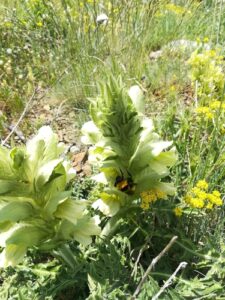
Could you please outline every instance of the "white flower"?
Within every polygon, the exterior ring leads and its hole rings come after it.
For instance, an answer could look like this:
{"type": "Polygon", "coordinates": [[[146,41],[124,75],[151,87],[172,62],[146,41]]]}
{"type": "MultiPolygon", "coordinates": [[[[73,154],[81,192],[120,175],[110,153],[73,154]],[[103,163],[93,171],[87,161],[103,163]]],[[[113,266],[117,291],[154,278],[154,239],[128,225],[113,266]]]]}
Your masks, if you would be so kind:
{"type": "Polygon", "coordinates": [[[98,128],[93,121],[88,121],[82,126],[82,130],[83,136],[81,138],[81,142],[87,145],[90,144],[97,143],[100,139],[101,134],[98,128]]]}
{"type": "Polygon", "coordinates": [[[132,101],[134,106],[138,112],[143,113],[144,113],[145,105],[143,92],[142,91],[138,85],[134,85],[129,89],[128,93],[132,101]]]}
{"type": "Polygon", "coordinates": [[[108,16],[107,15],[103,13],[103,14],[98,15],[96,19],[96,23],[99,24],[101,24],[106,25],[108,22],[108,16]]]}
{"type": "Polygon", "coordinates": [[[7,48],[6,51],[6,53],[10,55],[11,53],[12,55],[12,49],[11,48],[7,48]]]}
{"type": "Polygon", "coordinates": [[[114,199],[106,201],[101,200],[103,199],[99,199],[93,203],[92,206],[95,209],[99,209],[104,215],[108,216],[112,216],[116,214],[118,212],[120,207],[120,203],[119,202],[114,200],[114,199]]]}

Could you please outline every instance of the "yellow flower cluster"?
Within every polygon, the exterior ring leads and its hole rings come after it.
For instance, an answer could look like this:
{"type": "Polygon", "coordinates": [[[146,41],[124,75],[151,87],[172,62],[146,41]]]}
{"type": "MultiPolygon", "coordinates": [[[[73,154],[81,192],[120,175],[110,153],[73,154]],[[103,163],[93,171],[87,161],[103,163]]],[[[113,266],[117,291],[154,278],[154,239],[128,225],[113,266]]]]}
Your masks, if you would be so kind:
{"type": "Polygon", "coordinates": [[[225,113],[225,103],[221,103],[223,102],[217,100],[213,100],[208,106],[200,106],[196,108],[196,113],[202,117],[206,118],[207,119],[213,119],[218,112],[225,113]]]}
{"type": "Polygon", "coordinates": [[[4,23],[5,27],[9,28],[13,27],[13,23],[9,21],[5,21],[4,23]]]}
{"type": "Polygon", "coordinates": [[[213,119],[214,115],[213,114],[210,110],[210,108],[205,106],[201,106],[201,107],[196,108],[196,113],[199,115],[208,119],[213,119]]]}
{"type": "MultiPolygon", "coordinates": [[[[209,38],[207,37],[205,37],[202,39],[198,37],[196,40],[197,43],[199,44],[204,43],[208,43],[209,42],[209,38]]],[[[214,51],[214,50],[213,49],[213,51],[214,51]]]]}
{"type": "Polygon", "coordinates": [[[147,210],[149,208],[150,204],[155,202],[158,199],[166,199],[166,194],[164,192],[157,189],[153,189],[151,190],[145,191],[141,193],[141,201],[142,199],[141,207],[142,209],[147,210]]]}
{"type": "Polygon", "coordinates": [[[175,5],[174,3],[170,3],[165,5],[165,10],[171,12],[175,13],[177,15],[181,15],[187,12],[190,13],[190,11],[187,11],[186,8],[182,7],[183,6],[175,5]]]}
{"type": "Polygon", "coordinates": [[[201,180],[197,182],[196,186],[192,188],[190,192],[185,196],[185,202],[190,206],[193,208],[197,208],[201,209],[205,208],[208,209],[212,209],[216,206],[221,206],[223,203],[220,192],[216,190],[215,189],[212,193],[208,193],[208,184],[205,180],[201,180]]]}
{"type": "Polygon", "coordinates": [[[203,50],[200,54],[198,49],[192,53],[188,63],[191,67],[190,77],[193,83],[198,82],[198,96],[207,96],[217,92],[223,90],[225,79],[224,81],[223,65],[224,65],[223,61],[223,57],[218,54],[216,50],[203,50]]]}
{"type": "Polygon", "coordinates": [[[43,27],[43,23],[40,21],[35,24],[39,27],[43,27]]]}
{"type": "Polygon", "coordinates": [[[173,210],[175,215],[178,217],[181,217],[183,212],[182,208],[178,207],[175,207],[177,208],[173,208],[175,209],[173,210]]]}
{"type": "Polygon", "coordinates": [[[162,5],[160,9],[156,12],[155,16],[158,17],[162,17],[169,13],[171,13],[177,16],[181,16],[187,13],[187,14],[191,14],[191,11],[186,9],[185,7],[178,5],[173,4],[175,3],[167,3],[169,4],[162,5]]]}

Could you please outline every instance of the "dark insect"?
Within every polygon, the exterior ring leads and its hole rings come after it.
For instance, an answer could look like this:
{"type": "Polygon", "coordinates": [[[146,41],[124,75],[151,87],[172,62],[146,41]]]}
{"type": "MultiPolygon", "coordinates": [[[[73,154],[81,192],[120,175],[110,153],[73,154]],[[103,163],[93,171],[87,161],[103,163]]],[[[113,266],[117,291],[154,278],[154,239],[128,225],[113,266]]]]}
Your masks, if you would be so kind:
{"type": "Polygon", "coordinates": [[[125,192],[129,194],[134,192],[135,190],[135,185],[131,177],[129,177],[126,179],[122,176],[117,176],[115,182],[114,186],[120,190],[120,191],[125,192]]]}

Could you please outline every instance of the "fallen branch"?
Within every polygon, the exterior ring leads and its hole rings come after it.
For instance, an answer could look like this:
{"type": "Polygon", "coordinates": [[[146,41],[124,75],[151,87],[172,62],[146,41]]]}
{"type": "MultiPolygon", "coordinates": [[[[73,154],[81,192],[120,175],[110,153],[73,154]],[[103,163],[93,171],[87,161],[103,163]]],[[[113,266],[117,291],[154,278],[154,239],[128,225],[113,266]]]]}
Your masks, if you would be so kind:
{"type": "Polygon", "coordinates": [[[154,258],[149,266],[137,287],[132,297],[131,296],[131,300],[135,300],[137,296],[138,296],[141,291],[141,289],[143,285],[147,279],[149,274],[153,268],[154,268],[157,263],[165,254],[171,247],[177,239],[179,237],[175,236],[174,236],[163,250],[161,251],[159,255],[154,258]]]}
{"type": "Polygon", "coordinates": [[[187,262],[181,262],[177,268],[174,272],[168,279],[160,289],[156,295],[151,299],[153,300],[157,300],[161,294],[165,291],[165,289],[169,287],[172,283],[177,274],[180,270],[180,269],[184,269],[187,265],[187,262]]]}
{"type": "Polygon", "coordinates": [[[20,117],[17,122],[13,127],[9,134],[7,136],[2,142],[1,145],[4,146],[10,138],[11,137],[13,133],[17,131],[17,128],[21,122],[25,115],[27,111],[30,104],[34,98],[38,90],[39,89],[35,88],[33,93],[30,98],[26,104],[26,105],[20,117]]]}
{"type": "Polygon", "coordinates": [[[14,130],[14,125],[6,125],[5,127],[10,131],[15,130],[14,131],[15,134],[19,139],[20,140],[24,143],[26,142],[26,140],[23,134],[20,130],[16,129],[14,130]]]}
{"type": "MultiPolygon", "coordinates": [[[[39,91],[38,87],[36,87],[33,92],[31,96],[26,104],[26,105],[20,117],[17,122],[13,127],[8,135],[1,143],[2,146],[6,146],[7,141],[9,140],[13,133],[14,133],[24,142],[23,138],[21,139],[21,136],[16,133],[18,133],[17,128],[25,116],[29,107],[30,103],[32,102],[36,95],[39,91]]],[[[64,75],[71,66],[67,68],[60,74],[60,75],[54,83],[54,84],[59,83],[62,79],[64,75]]],[[[44,98],[49,91],[53,87],[53,83],[49,88],[48,87],[40,98],[38,98],[39,101],[44,98]]]]}
{"type": "Polygon", "coordinates": [[[135,262],[133,270],[131,274],[131,278],[132,277],[136,274],[138,266],[140,260],[142,255],[144,252],[148,247],[149,239],[140,250],[137,258],[135,262]]]}

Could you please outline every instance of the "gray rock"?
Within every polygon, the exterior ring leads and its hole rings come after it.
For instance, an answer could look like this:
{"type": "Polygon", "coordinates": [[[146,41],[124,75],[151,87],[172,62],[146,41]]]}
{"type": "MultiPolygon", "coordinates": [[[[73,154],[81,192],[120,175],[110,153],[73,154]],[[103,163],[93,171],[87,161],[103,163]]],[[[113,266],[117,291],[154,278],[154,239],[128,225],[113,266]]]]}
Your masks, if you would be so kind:
{"type": "Polygon", "coordinates": [[[182,52],[190,54],[192,52],[198,49],[198,48],[202,48],[205,50],[209,50],[211,49],[210,44],[206,43],[197,43],[199,42],[183,39],[179,39],[181,40],[176,40],[172,41],[165,45],[159,50],[151,52],[149,56],[150,59],[152,60],[156,60],[164,55],[165,53],[170,52],[171,54],[176,53],[182,52]]]}
{"type": "Polygon", "coordinates": [[[70,153],[75,154],[80,152],[80,148],[78,146],[74,145],[71,147],[70,148],[70,153]]]}

